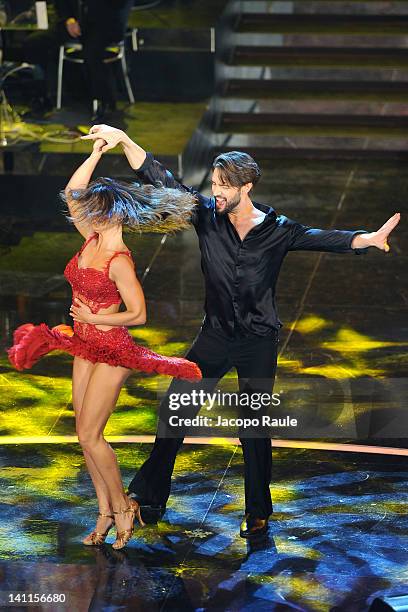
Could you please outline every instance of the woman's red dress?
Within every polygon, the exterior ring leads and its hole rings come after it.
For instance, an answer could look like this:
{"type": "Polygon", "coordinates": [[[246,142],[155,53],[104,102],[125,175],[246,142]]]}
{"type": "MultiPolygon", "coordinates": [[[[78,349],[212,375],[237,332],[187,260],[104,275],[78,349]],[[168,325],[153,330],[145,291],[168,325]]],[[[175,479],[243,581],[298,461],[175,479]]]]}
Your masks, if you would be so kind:
{"type": "MultiPolygon", "coordinates": [[[[62,350],[74,356],[78,356],[95,363],[100,362],[115,366],[120,366],[145,372],[163,374],[192,381],[201,379],[201,373],[198,365],[182,358],[162,356],[136,343],[125,326],[117,326],[107,331],[100,330],[93,324],[74,322],[74,328],[63,324],[50,328],[44,323],[37,325],[29,323],[22,325],[15,330],[13,338],[14,344],[8,351],[9,360],[16,369],[21,370],[30,368],[43,356],[54,350],[62,350]]],[[[109,278],[109,266],[113,258],[120,254],[125,254],[132,258],[131,251],[115,252],[102,270],[78,267],[78,259],[85,247],[98,234],[93,234],[85,242],[80,250],[67,264],[64,274],[72,288],[73,298],[77,297],[87,304],[94,313],[113,304],[120,304],[122,299],[114,281],[109,278]]]]}

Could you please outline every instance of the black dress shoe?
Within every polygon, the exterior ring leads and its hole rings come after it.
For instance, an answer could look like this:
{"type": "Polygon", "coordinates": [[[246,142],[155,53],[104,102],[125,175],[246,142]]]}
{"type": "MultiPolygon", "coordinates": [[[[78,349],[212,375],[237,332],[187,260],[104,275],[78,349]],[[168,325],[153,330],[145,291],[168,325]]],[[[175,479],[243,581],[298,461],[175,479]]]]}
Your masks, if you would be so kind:
{"type": "Polygon", "coordinates": [[[267,533],[269,527],[268,523],[268,519],[264,519],[252,517],[248,514],[246,514],[241,524],[240,529],[240,536],[244,538],[251,538],[261,536],[267,533]]]}
{"type": "Polygon", "coordinates": [[[140,513],[143,521],[147,524],[157,524],[160,519],[162,518],[166,510],[166,506],[143,504],[145,505],[140,505],[140,513]]]}
{"type": "Polygon", "coordinates": [[[166,510],[166,506],[161,505],[157,504],[151,504],[147,502],[141,498],[135,493],[128,493],[129,498],[135,499],[139,503],[140,507],[140,511],[141,517],[144,523],[149,524],[157,524],[158,522],[163,516],[166,510]]]}

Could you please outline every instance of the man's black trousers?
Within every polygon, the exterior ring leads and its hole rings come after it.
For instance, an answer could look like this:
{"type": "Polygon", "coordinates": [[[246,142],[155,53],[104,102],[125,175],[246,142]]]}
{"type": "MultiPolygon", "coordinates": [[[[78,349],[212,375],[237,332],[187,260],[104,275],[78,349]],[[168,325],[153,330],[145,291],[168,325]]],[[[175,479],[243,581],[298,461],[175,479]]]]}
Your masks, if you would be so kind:
{"type": "MultiPolygon", "coordinates": [[[[145,504],[165,506],[170,493],[172,474],[177,453],[183,441],[183,437],[160,437],[165,434],[162,424],[168,422],[167,416],[176,413],[169,410],[169,394],[188,392],[194,389],[211,392],[219,380],[234,366],[237,370],[240,392],[257,392],[272,393],[276,370],[277,358],[278,331],[274,330],[268,335],[263,337],[252,335],[248,336],[238,335],[230,339],[223,333],[204,324],[185,358],[197,363],[202,371],[203,379],[199,384],[173,379],[167,393],[160,406],[158,433],[151,454],[136,474],[129,486],[129,493],[134,493],[145,504]]],[[[239,431],[239,437],[243,451],[245,471],[245,512],[259,518],[266,518],[273,512],[269,486],[271,478],[272,454],[270,437],[246,437],[244,432],[239,431]]],[[[200,407],[188,407],[188,417],[198,413],[200,407]]]]}

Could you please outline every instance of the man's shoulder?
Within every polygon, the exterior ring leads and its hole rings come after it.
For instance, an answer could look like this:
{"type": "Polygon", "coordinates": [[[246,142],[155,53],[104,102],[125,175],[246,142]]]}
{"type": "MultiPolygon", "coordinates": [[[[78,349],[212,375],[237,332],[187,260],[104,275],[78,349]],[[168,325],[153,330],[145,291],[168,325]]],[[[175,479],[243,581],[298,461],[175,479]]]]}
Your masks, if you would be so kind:
{"type": "Polygon", "coordinates": [[[277,214],[275,209],[272,207],[268,205],[255,201],[253,201],[253,206],[262,212],[272,221],[276,222],[277,218],[277,214]]]}
{"type": "Polygon", "coordinates": [[[276,222],[277,226],[282,228],[284,229],[288,229],[295,224],[295,221],[283,214],[277,214],[276,218],[276,222]]]}

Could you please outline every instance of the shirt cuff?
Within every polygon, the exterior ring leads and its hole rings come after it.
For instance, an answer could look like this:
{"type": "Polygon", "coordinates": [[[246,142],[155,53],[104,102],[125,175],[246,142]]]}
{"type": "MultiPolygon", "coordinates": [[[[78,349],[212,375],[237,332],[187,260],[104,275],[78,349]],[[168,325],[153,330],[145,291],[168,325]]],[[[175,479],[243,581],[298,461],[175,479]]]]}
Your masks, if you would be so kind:
{"type": "Polygon", "coordinates": [[[144,172],[150,167],[154,160],[154,156],[152,152],[148,152],[147,151],[145,160],[139,168],[134,170],[137,173],[142,173],[144,172]]]}
{"type": "Polygon", "coordinates": [[[356,235],[360,234],[369,233],[368,231],[364,230],[358,230],[351,232],[351,236],[349,245],[351,250],[353,250],[356,255],[366,254],[368,250],[369,247],[361,248],[354,248],[354,250],[351,246],[353,240],[356,235]]]}

